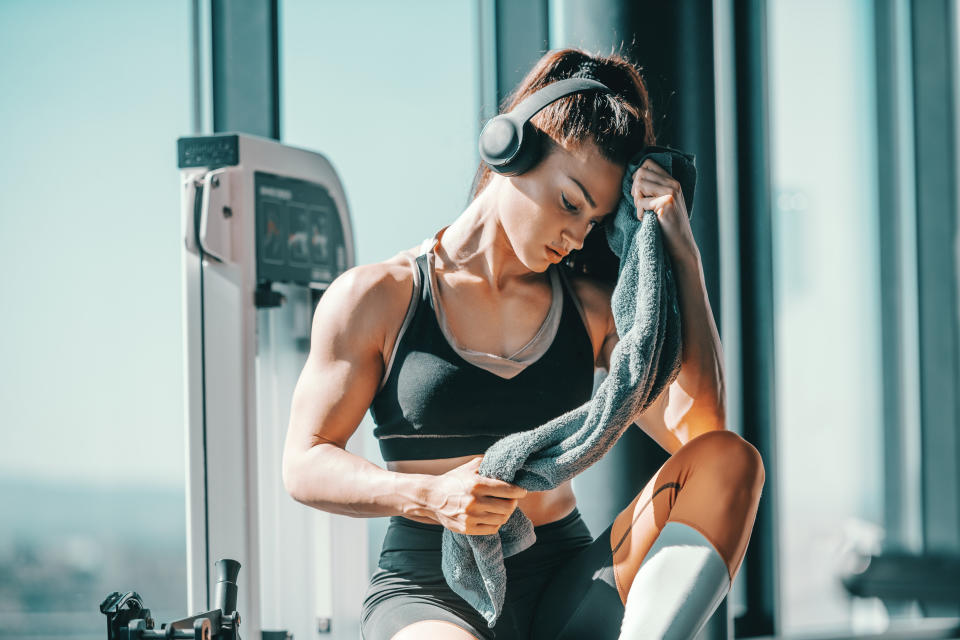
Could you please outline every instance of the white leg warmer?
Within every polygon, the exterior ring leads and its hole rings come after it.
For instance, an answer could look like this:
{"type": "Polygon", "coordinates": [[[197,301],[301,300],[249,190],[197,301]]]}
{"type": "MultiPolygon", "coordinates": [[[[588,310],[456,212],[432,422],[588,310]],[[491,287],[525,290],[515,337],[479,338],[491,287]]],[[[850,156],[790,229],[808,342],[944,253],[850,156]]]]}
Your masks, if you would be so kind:
{"type": "Polygon", "coordinates": [[[711,544],[699,531],[683,523],[668,521],[644,559],[629,590],[621,630],[620,640],[693,640],[716,609],[729,590],[730,582],[728,570],[724,561],[711,544]]]}

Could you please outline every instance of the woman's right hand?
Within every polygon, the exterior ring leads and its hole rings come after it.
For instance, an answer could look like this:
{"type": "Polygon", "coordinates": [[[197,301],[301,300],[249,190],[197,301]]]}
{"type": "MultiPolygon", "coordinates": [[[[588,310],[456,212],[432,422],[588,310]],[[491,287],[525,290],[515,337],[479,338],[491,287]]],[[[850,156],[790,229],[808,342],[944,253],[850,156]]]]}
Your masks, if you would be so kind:
{"type": "Polygon", "coordinates": [[[528,493],[526,489],[506,482],[479,475],[477,471],[483,456],[479,456],[437,477],[429,485],[427,496],[427,506],[436,520],[446,528],[458,533],[470,535],[494,534],[506,522],[517,506],[518,500],[528,493]]]}

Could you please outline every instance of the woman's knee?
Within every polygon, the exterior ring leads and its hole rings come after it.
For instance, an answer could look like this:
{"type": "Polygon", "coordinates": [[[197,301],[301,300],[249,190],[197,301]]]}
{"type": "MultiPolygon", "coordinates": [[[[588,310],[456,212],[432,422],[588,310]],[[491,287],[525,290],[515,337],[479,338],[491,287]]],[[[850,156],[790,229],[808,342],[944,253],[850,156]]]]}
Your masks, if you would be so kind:
{"type": "Polygon", "coordinates": [[[735,432],[724,429],[704,432],[685,444],[700,459],[707,461],[726,477],[741,482],[752,482],[757,489],[761,488],[765,480],[765,473],[762,458],[757,448],[735,432]]]}

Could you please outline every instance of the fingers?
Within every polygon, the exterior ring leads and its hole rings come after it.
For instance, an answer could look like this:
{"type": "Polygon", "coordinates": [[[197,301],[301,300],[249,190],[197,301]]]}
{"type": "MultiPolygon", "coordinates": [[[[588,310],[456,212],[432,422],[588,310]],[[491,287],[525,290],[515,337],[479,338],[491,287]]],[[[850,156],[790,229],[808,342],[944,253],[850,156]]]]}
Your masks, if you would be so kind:
{"type": "Polygon", "coordinates": [[[450,529],[470,535],[495,534],[508,519],[516,505],[516,501],[507,501],[507,504],[513,502],[513,508],[505,508],[492,503],[477,501],[464,512],[452,521],[457,523],[450,529]]]}
{"type": "Polygon", "coordinates": [[[638,198],[634,201],[637,212],[637,217],[641,219],[644,211],[652,211],[659,213],[660,209],[668,203],[673,197],[672,193],[659,196],[651,196],[638,198]]]}
{"type": "Polygon", "coordinates": [[[471,531],[465,535],[489,535],[497,533],[502,523],[500,524],[475,524],[471,530],[471,531]]]}
{"type": "Polygon", "coordinates": [[[518,499],[508,499],[492,497],[478,498],[475,502],[477,513],[492,513],[500,515],[509,515],[515,510],[518,504],[518,499]]]}
{"type": "Polygon", "coordinates": [[[522,487],[498,480],[481,476],[481,483],[484,489],[486,495],[494,497],[511,499],[514,498],[521,498],[527,495],[528,491],[522,487]]]}
{"type": "Polygon", "coordinates": [[[652,162],[651,166],[657,167],[658,171],[647,166],[647,162],[635,171],[631,188],[631,194],[635,199],[646,196],[659,196],[669,194],[678,195],[680,185],[675,179],[652,162]]]}
{"type": "MultiPolygon", "coordinates": [[[[524,497],[529,491],[516,485],[493,478],[483,476],[478,474],[478,484],[484,487],[486,495],[508,499],[524,497]]],[[[470,461],[464,465],[478,467],[482,457],[470,461]]]]}
{"type": "Polygon", "coordinates": [[[644,169],[668,178],[672,177],[665,169],[653,160],[648,158],[641,164],[640,168],[644,169]]]}

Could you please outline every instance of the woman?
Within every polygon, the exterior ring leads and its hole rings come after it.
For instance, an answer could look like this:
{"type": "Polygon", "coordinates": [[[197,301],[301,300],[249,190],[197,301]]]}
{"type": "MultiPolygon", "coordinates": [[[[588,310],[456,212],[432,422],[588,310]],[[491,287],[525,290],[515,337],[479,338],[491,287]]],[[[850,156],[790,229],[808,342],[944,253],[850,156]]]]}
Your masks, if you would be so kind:
{"type": "Polygon", "coordinates": [[[737,573],[749,539],[763,481],[763,465],[755,448],[724,426],[722,351],[705,290],[701,264],[678,183],[651,160],[634,173],[632,194],[637,211],[655,210],[676,277],[683,321],[683,359],[678,379],[636,422],[672,455],[632,502],[596,540],[581,519],[569,481],[549,491],[534,492],[475,473],[486,448],[506,433],[533,428],[590,399],[595,368],[607,368],[618,338],[609,304],[618,266],[601,233],[588,233],[616,209],[628,159],[638,150],[655,142],[646,89],[636,67],[620,56],[599,57],[570,48],[546,54],[512,94],[507,109],[543,86],[575,74],[597,79],[616,93],[579,92],[553,102],[531,119],[548,142],[540,163],[518,176],[503,176],[481,164],[468,208],[432,238],[383,262],[351,268],[331,285],[316,308],[310,354],[294,393],[283,463],[284,485],[296,500],[322,510],[359,517],[391,516],[379,563],[363,603],[362,632],[367,640],[418,638],[595,638],[632,637],[684,637],[693,634],[713,611],[737,573]],[[470,535],[494,533],[519,508],[535,525],[537,544],[505,560],[508,581],[504,611],[493,628],[446,585],[439,563],[442,528],[470,535]],[[344,450],[369,407],[387,470],[344,450]],[[644,562],[651,551],[694,549],[704,552],[695,559],[663,554],[664,562],[644,562]]]}

